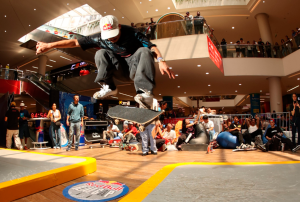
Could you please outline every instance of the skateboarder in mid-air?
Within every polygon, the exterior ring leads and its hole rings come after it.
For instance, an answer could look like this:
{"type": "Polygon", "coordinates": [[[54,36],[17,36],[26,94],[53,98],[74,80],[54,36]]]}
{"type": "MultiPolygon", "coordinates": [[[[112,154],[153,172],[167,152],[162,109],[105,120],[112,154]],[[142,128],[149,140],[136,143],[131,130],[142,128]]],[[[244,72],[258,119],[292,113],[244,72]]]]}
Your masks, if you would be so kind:
{"type": "Polygon", "coordinates": [[[50,43],[38,42],[36,46],[36,54],[38,54],[46,52],[53,48],[69,48],[80,47],[84,50],[91,48],[102,48],[96,52],[95,58],[95,62],[98,69],[98,74],[95,80],[96,83],[104,82],[100,91],[96,92],[93,97],[97,99],[102,99],[108,96],[116,95],[118,91],[114,83],[113,78],[123,81],[127,81],[130,79],[134,81],[135,88],[137,95],[133,98],[144,108],[151,108],[153,101],[153,89],[155,86],[155,74],[154,57],[156,58],[159,64],[159,69],[162,75],[167,74],[170,79],[175,79],[174,74],[164,60],[156,45],[151,43],[145,36],[136,29],[129,26],[119,24],[118,20],[115,16],[110,15],[100,18],[100,25],[101,35],[100,33],[78,39],[66,40],[50,43]]]}

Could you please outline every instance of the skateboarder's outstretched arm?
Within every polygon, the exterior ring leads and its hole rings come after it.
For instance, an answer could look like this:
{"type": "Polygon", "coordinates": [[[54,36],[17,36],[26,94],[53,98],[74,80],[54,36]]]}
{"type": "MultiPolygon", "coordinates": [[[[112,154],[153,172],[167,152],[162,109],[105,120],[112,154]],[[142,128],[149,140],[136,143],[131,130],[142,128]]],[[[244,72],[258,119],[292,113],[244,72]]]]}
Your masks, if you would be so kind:
{"type": "Polygon", "coordinates": [[[46,52],[54,48],[71,48],[80,47],[80,46],[77,39],[73,39],[69,40],[64,40],[50,43],[38,42],[36,46],[36,55],[46,52]]]}

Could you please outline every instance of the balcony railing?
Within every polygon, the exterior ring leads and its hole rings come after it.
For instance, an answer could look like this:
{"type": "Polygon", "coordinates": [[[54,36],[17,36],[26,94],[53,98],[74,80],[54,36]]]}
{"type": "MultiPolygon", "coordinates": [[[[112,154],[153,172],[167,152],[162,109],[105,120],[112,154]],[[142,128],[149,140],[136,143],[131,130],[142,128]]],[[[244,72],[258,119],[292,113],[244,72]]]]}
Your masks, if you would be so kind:
{"type": "Polygon", "coordinates": [[[13,80],[18,80],[18,77],[23,77],[24,75],[22,70],[10,69],[4,68],[0,68],[0,79],[13,80]]]}

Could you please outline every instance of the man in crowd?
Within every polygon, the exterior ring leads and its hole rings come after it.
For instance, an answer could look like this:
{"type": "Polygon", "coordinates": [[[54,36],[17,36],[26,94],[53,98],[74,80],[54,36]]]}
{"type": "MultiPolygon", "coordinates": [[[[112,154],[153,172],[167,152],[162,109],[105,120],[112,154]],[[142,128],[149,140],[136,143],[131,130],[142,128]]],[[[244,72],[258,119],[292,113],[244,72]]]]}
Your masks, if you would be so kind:
{"type": "Polygon", "coordinates": [[[239,124],[239,120],[237,116],[234,117],[234,123],[233,121],[229,127],[228,133],[229,131],[232,135],[236,136],[239,142],[240,146],[240,148],[243,148],[244,147],[243,140],[243,136],[241,132],[241,125],[239,124]]]}
{"type": "Polygon", "coordinates": [[[126,133],[123,136],[123,142],[126,142],[128,145],[130,140],[135,140],[136,138],[136,134],[137,136],[138,130],[137,131],[136,127],[134,127],[132,122],[128,122],[128,128],[126,128],[124,132],[126,133]]]}
{"type": "Polygon", "coordinates": [[[172,130],[173,127],[171,123],[168,123],[166,128],[164,130],[162,134],[162,137],[167,140],[168,140],[168,143],[166,144],[174,144],[176,140],[176,134],[174,130],[172,130]]]}
{"type": "Polygon", "coordinates": [[[24,149],[23,148],[19,137],[19,129],[18,125],[20,116],[20,112],[14,107],[16,107],[16,103],[15,102],[11,102],[11,104],[10,109],[6,112],[5,117],[5,122],[7,122],[7,126],[6,143],[6,147],[9,149],[11,149],[12,141],[11,142],[13,136],[15,142],[15,146],[20,150],[24,149]]]}
{"type": "Polygon", "coordinates": [[[117,136],[120,132],[119,128],[115,125],[114,126],[113,122],[110,122],[108,128],[107,126],[107,130],[105,131],[103,131],[103,139],[106,140],[107,136],[111,139],[109,140],[113,140],[115,136],[117,136]]]}
{"type": "Polygon", "coordinates": [[[151,36],[151,40],[152,40],[156,39],[155,34],[156,26],[156,22],[152,19],[154,18],[150,18],[150,23],[149,24],[151,27],[151,33],[150,31],[151,36]]]}
{"type": "Polygon", "coordinates": [[[28,121],[27,121],[30,117],[30,116],[29,112],[25,109],[25,104],[22,102],[20,105],[20,110],[19,127],[19,135],[22,145],[24,144],[23,141],[23,137],[25,143],[24,148],[25,150],[29,149],[27,147],[27,141],[30,136],[30,134],[28,126],[28,121]]]}
{"type": "Polygon", "coordinates": [[[194,17],[194,26],[195,34],[198,34],[200,31],[200,34],[203,34],[204,33],[203,28],[205,22],[206,22],[204,17],[200,15],[200,13],[201,12],[197,11],[197,15],[195,16],[194,17]]]}
{"type": "Polygon", "coordinates": [[[265,46],[264,41],[263,43],[261,37],[258,42],[258,44],[260,52],[260,57],[264,57],[264,44],[265,46]]]}
{"type": "Polygon", "coordinates": [[[260,122],[260,121],[259,117],[258,117],[250,119],[246,118],[246,122],[248,129],[243,135],[243,136],[245,139],[245,143],[249,145],[251,145],[251,140],[255,138],[256,136],[261,135],[261,137],[263,133],[260,127],[259,128],[260,122]]]}
{"type": "Polygon", "coordinates": [[[210,142],[213,138],[214,133],[215,135],[214,124],[211,120],[209,120],[207,115],[204,115],[203,118],[203,124],[209,137],[210,142]]]}
{"type": "Polygon", "coordinates": [[[186,23],[186,29],[187,35],[191,35],[192,33],[193,20],[193,16],[189,14],[191,13],[187,12],[186,13],[185,19],[186,23]]]}
{"type": "Polygon", "coordinates": [[[74,132],[76,133],[75,140],[75,151],[78,151],[79,142],[81,133],[81,128],[79,127],[83,126],[83,119],[84,113],[83,104],[82,106],[79,102],[79,95],[74,95],[73,99],[74,101],[69,106],[67,114],[67,118],[66,122],[67,126],[71,126],[69,128],[69,140],[68,147],[66,150],[66,151],[70,151],[72,144],[73,140],[74,132]]]}
{"type": "MultiPolygon", "coordinates": [[[[79,39],[63,40],[51,43],[38,42],[36,48],[36,53],[39,54],[50,50],[54,48],[69,48],[80,47],[84,50],[91,48],[101,48],[96,53],[95,58],[95,62],[98,69],[98,74],[95,81],[101,85],[100,82],[104,83],[100,91],[95,93],[93,97],[97,99],[102,99],[108,96],[116,95],[118,92],[115,84],[113,78],[124,81],[133,80],[136,92],[135,101],[139,103],[144,108],[151,108],[153,101],[153,96],[152,92],[155,85],[155,73],[154,56],[158,61],[161,74],[168,74],[169,78],[175,79],[175,75],[164,60],[158,48],[147,39],[145,35],[141,33],[136,29],[129,26],[119,24],[117,18],[111,14],[100,18],[100,28],[101,32],[90,36],[83,37],[79,39]]],[[[154,28],[151,29],[153,32],[154,28]]]]}
{"type": "Polygon", "coordinates": [[[225,39],[223,38],[221,42],[222,52],[223,54],[223,58],[227,58],[227,43],[225,39]]]}
{"type": "Polygon", "coordinates": [[[263,151],[269,151],[269,150],[273,151],[277,151],[280,146],[280,142],[283,143],[285,143],[288,148],[291,149],[292,152],[295,152],[300,149],[300,145],[299,145],[296,147],[294,147],[290,139],[286,138],[282,136],[283,134],[281,129],[277,126],[275,126],[275,124],[274,119],[270,119],[270,123],[271,127],[267,129],[266,136],[265,136],[268,141],[265,147],[262,145],[258,145],[258,148],[262,150],[263,151]]]}
{"type": "Polygon", "coordinates": [[[299,140],[300,124],[300,113],[299,104],[297,98],[298,97],[297,94],[292,94],[293,103],[291,105],[290,103],[290,108],[291,114],[293,117],[292,123],[293,121],[292,130],[292,140],[293,144],[296,144],[295,138],[297,129],[298,129],[298,139],[297,143],[299,146],[299,140]]]}
{"type": "Polygon", "coordinates": [[[222,115],[223,114],[223,110],[221,109],[220,108],[218,114],[222,115]]]}

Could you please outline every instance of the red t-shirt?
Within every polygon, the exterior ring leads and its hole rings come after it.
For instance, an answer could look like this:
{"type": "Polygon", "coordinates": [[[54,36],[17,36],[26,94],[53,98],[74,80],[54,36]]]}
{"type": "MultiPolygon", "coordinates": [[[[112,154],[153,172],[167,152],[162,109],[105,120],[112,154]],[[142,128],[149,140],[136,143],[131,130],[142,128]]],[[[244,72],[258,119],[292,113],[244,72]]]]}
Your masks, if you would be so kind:
{"type": "Polygon", "coordinates": [[[139,131],[135,128],[137,127],[132,127],[131,129],[127,128],[129,129],[125,129],[125,133],[129,132],[131,130],[133,131],[131,132],[135,137],[138,132],[139,131]]]}

